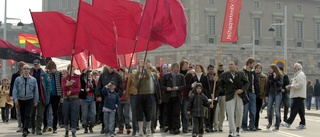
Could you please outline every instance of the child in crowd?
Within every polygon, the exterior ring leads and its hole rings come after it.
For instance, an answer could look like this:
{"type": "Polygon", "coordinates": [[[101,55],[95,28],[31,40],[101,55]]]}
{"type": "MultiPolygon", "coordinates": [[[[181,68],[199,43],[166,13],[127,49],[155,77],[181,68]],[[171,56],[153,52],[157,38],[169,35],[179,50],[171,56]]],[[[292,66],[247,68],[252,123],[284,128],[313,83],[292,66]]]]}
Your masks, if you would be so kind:
{"type": "Polygon", "coordinates": [[[192,115],[193,123],[193,130],[192,137],[197,137],[198,133],[199,135],[199,137],[202,137],[204,132],[203,128],[204,112],[204,106],[208,107],[213,108],[213,104],[209,103],[213,100],[207,98],[202,92],[202,85],[201,83],[197,83],[194,88],[194,94],[193,92],[190,96],[190,101],[189,105],[187,109],[187,113],[192,115]]]}
{"type": "Polygon", "coordinates": [[[111,135],[109,136],[114,137],[114,130],[115,120],[116,110],[118,107],[120,102],[119,95],[115,92],[116,84],[116,83],[112,81],[102,89],[102,93],[105,97],[103,110],[104,114],[104,122],[105,126],[104,131],[106,135],[111,135]]]}

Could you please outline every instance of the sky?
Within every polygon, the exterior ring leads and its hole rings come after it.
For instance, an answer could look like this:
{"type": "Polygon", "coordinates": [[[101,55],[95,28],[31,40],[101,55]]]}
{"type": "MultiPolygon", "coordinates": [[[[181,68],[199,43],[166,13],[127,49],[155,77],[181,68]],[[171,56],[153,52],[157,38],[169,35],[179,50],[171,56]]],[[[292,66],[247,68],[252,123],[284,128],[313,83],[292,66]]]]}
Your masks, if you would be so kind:
{"type": "MultiPolygon", "coordinates": [[[[32,11],[42,11],[42,0],[7,0],[7,18],[18,18],[21,19],[22,23],[26,23],[27,24],[32,23],[32,19],[29,12],[29,7],[31,10],[32,11]]],[[[0,0],[0,21],[4,22],[4,10],[5,0],[0,0]]],[[[20,21],[14,20],[10,20],[8,19],[7,22],[13,23],[17,23],[20,21]]]]}

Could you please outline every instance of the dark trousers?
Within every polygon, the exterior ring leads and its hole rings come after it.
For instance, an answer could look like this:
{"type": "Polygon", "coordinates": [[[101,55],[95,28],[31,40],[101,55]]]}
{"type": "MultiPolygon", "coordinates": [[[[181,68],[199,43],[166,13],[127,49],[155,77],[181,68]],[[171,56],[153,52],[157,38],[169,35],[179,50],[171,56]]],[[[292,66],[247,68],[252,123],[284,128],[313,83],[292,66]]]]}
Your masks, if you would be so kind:
{"type": "Polygon", "coordinates": [[[299,125],[306,125],[305,115],[305,111],[304,98],[292,98],[292,102],[290,116],[285,122],[291,125],[293,122],[297,114],[299,114],[301,120],[299,125]]]}
{"type": "Polygon", "coordinates": [[[43,121],[44,127],[47,127],[48,125],[47,115],[48,111],[48,107],[51,103],[52,108],[53,118],[53,123],[52,127],[55,131],[57,129],[58,115],[58,109],[60,100],[60,96],[52,96],[51,94],[50,99],[50,104],[47,105],[45,109],[44,115],[44,119],[43,121]]]}
{"type": "Polygon", "coordinates": [[[283,92],[282,95],[282,104],[284,109],[284,113],[283,120],[286,121],[288,117],[288,111],[290,106],[289,99],[289,94],[287,92],[283,92]]]}
{"type": "Polygon", "coordinates": [[[32,129],[41,130],[42,125],[44,116],[45,106],[41,101],[39,102],[38,103],[36,107],[33,107],[31,114],[31,123],[32,129]]]}
{"type": "Polygon", "coordinates": [[[11,116],[10,114],[11,118],[12,119],[17,119],[16,112],[16,108],[14,104],[13,107],[11,109],[11,116]]]}
{"type": "Polygon", "coordinates": [[[262,107],[263,101],[264,100],[260,98],[256,98],[256,110],[255,125],[256,130],[259,126],[260,115],[260,111],[262,107]]]}
{"type": "Polygon", "coordinates": [[[101,102],[98,102],[97,111],[97,117],[100,117],[98,118],[101,122],[102,128],[102,131],[105,127],[104,118],[104,114],[102,110],[103,110],[103,106],[104,102],[103,99],[104,101],[103,97],[101,102]]]}
{"type": "Polygon", "coordinates": [[[27,132],[30,125],[31,117],[31,112],[34,105],[33,100],[34,99],[31,99],[27,100],[18,100],[19,104],[20,111],[21,115],[21,119],[23,126],[23,131],[26,131],[27,132]]]}
{"type": "Polygon", "coordinates": [[[1,108],[1,114],[3,122],[8,122],[9,120],[9,106],[6,102],[5,104],[5,107],[3,108],[1,108]]]}
{"type": "Polygon", "coordinates": [[[161,103],[159,106],[159,114],[160,112],[159,120],[160,128],[164,128],[166,126],[168,127],[169,126],[167,120],[168,115],[167,113],[167,109],[168,103],[161,103]]]}
{"type": "Polygon", "coordinates": [[[59,125],[61,126],[65,125],[64,120],[64,118],[62,110],[62,104],[63,103],[59,102],[58,109],[58,117],[59,125]]]}
{"type": "Polygon", "coordinates": [[[175,131],[175,130],[179,130],[180,128],[180,115],[181,105],[179,101],[178,97],[171,97],[167,107],[168,111],[168,117],[169,129],[175,131]]]}
{"type": "MultiPolygon", "coordinates": [[[[208,108],[208,116],[209,117],[205,118],[205,124],[207,129],[213,129],[214,124],[214,120],[216,108],[215,106],[214,108],[210,109],[212,108],[208,108]]],[[[216,100],[215,102],[214,100],[214,106],[218,105],[217,104],[216,100]]]]}
{"type": "Polygon", "coordinates": [[[203,134],[204,132],[203,128],[203,124],[204,118],[202,117],[193,117],[193,129],[192,134],[203,134]]]}

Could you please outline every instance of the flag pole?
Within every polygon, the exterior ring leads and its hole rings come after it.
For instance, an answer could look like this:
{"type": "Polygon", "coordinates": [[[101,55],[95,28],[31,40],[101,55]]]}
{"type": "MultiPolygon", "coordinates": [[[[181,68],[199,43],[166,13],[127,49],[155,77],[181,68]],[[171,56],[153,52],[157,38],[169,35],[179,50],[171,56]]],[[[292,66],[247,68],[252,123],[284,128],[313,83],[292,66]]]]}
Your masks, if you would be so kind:
{"type": "MultiPolygon", "coordinates": [[[[217,61],[215,65],[218,66],[219,61],[220,63],[221,58],[222,46],[222,42],[220,42],[220,44],[218,52],[218,57],[217,61]]],[[[215,92],[217,85],[217,81],[214,81],[214,85],[212,93],[212,98],[211,96],[212,99],[211,104],[213,105],[214,100],[215,92]]],[[[215,76],[218,76],[218,67],[216,70],[215,76]]]]}
{"type": "MultiPolygon", "coordinates": [[[[88,87],[89,80],[89,76],[90,70],[89,72],[90,68],[90,51],[88,51],[88,59],[87,66],[86,77],[87,75],[86,80],[87,80],[86,87],[87,89],[88,87]]],[[[86,88],[85,90],[86,93],[86,88]]],[[[90,80],[90,82],[91,82],[91,81],[90,80]]]]}

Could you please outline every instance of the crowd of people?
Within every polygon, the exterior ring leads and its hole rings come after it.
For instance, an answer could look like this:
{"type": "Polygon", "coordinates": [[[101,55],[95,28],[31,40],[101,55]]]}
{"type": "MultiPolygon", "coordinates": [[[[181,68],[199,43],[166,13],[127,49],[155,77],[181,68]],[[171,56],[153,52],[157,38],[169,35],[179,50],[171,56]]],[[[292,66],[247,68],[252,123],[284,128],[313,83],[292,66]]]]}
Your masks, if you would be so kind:
{"type": "Polygon", "coordinates": [[[2,79],[2,86],[0,86],[0,101],[1,113],[3,122],[8,123],[10,114],[11,119],[17,119],[19,128],[16,132],[21,132],[24,137],[30,133],[40,135],[45,132],[57,133],[58,125],[65,130],[65,137],[69,136],[69,131],[75,137],[77,131],[82,127],[85,133],[94,133],[94,126],[102,126],[100,133],[112,136],[118,134],[145,135],[149,136],[156,132],[156,128],[160,127],[160,132],[169,132],[169,134],[178,134],[192,132],[192,137],[202,137],[205,132],[224,132],[223,126],[226,116],[229,124],[228,137],[240,136],[242,131],[253,131],[262,130],[259,126],[260,113],[267,105],[268,119],[269,123],[266,128],[270,129],[275,119],[274,131],[278,131],[281,125],[289,128],[298,113],[301,120],[297,128],[306,129],[305,110],[305,98],[308,111],[311,105],[311,99],[314,95],[316,99],[316,110],[319,106],[320,96],[320,85],[318,79],[313,87],[307,79],[299,63],[294,63],[294,75],[291,79],[284,73],[282,68],[272,64],[268,66],[270,72],[262,73],[263,67],[252,58],[248,58],[244,67],[239,68],[236,60],[229,60],[228,65],[228,70],[225,70],[223,62],[219,62],[217,68],[211,64],[205,69],[202,65],[193,63],[183,60],[179,63],[166,64],[156,67],[150,63],[139,60],[137,69],[129,70],[125,68],[116,69],[105,66],[102,73],[88,68],[81,71],[81,75],[75,74],[75,68],[69,64],[67,71],[58,71],[55,62],[49,61],[44,71],[40,66],[40,61],[35,59],[32,67],[22,61],[18,63],[18,72],[12,75],[11,82],[6,78],[2,79]],[[280,108],[284,107],[284,115],[282,120],[280,108]],[[291,112],[288,118],[289,108],[291,112]]]}

